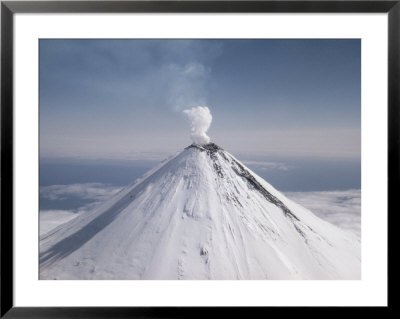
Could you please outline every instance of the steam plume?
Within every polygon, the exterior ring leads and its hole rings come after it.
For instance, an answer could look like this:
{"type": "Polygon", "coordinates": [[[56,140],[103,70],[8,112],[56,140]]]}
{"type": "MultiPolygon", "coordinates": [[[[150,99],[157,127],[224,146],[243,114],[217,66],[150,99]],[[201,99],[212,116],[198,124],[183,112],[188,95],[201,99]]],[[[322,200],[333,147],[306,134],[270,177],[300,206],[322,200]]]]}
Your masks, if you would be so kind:
{"type": "Polygon", "coordinates": [[[191,122],[191,138],[194,143],[199,144],[207,144],[210,142],[210,138],[206,133],[211,124],[212,118],[211,112],[207,106],[198,106],[183,111],[189,118],[191,122]]]}

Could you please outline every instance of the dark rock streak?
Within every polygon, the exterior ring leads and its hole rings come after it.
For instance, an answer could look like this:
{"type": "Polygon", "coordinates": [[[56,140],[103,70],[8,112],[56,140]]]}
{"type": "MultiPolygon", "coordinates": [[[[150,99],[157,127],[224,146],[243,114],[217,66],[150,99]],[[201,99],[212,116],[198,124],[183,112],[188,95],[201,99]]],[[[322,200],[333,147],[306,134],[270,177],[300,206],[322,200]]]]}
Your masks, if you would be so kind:
{"type": "Polygon", "coordinates": [[[286,217],[288,217],[300,221],[298,217],[291,212],[287,206],[276,197],[266,190],[254,177],[249,171],[242,166],[239,162],[232,158],[229,160],[225,154],[223,149],[214,143],[210,143],[205,145],[192,144],[185,149],[193,148],[197,148],[201,151],[206,151],[207,153],[213,161],[213,165],[218,175],[222,178],[224,175],[221,166],[218,162],[218,159],[215,153],[219,153],[225,160],[234,162],[233,163],[232,168],[238,176],[246,180],[249,185],[263,195],[264,198],[268,201],[282,209],[286,217]]]}

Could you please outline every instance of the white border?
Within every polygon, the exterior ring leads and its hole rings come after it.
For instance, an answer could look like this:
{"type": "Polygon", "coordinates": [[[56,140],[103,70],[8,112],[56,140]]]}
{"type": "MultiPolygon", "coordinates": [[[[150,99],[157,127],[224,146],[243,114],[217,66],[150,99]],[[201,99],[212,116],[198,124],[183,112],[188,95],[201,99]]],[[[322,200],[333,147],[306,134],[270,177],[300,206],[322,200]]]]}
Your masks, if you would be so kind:
{"type": "Polygon", "coordinates": [[[221,306],[249,306],[328,305],[383,306],[387,304],[387,132],[387,14],[262,14],[137,14],[15,14],[15,144],[14,253],[15,275],[14,280],[15,306],[221,306]],[[362,38],[362,280],[356,281],[41,281],[37,279],[38,267],[37,240],[38,176],[38,38],[64,38],[70,38],[263,38],[362,38]]]}

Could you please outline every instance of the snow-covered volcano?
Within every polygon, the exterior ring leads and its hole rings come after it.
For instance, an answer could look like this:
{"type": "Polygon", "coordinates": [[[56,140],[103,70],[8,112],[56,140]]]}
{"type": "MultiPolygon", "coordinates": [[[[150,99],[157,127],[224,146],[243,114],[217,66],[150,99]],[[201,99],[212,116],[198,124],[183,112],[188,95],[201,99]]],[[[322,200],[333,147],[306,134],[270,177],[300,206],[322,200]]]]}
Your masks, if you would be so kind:
{"type": "Polygon", "coordinates": [[[288,199],[227,152],[212,143],[204,145],[192,144],[174,157],[165,161],[91,212],[76,218],[52,230],[40,238],[40,279],[359,279],[361,275],[359,240],[354,236],[320,219],[306,209],[288,199]]]}

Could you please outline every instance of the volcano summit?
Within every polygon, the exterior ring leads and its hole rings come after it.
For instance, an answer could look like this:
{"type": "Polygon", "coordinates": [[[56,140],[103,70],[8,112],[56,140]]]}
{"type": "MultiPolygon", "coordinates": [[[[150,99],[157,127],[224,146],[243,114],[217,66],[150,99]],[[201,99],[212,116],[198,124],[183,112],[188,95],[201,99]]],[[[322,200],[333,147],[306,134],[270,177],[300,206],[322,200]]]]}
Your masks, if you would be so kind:
{"type": "Polygon", "coordinates": [[[317,217],[308,210],[291,201],[234,157],[214,143],[202,144],[193,143],[181,152],[162,163],[92,211],[75,218],[40,237],[40,279],[359,279],[361,275],[360,244],[356,237],[317,217]]]}

